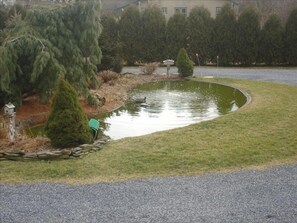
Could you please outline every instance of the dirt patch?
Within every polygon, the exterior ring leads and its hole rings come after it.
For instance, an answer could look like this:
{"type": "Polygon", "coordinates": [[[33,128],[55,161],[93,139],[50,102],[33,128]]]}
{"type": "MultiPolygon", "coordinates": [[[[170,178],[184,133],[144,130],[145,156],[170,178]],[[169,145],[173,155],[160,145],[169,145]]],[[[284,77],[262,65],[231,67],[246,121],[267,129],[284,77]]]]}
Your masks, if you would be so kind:
{"type": "MultiPolygon", "coordinates": [[[[129,92],[138,85],[140,84],[165,80],[177,80],[178,76],[150,75],[141,75],[125,74],[118,79],[101,85],[99,89],[95,91],[105,98],[106,100],[105,104],[99,108],[88,105],[84,98],[80,98],[81,105],[87,114],[90,116],[101,113],[105,113],[113,110],[123,105],[129,96],[129,92]]],[[[45,150],[50,150],[55,149],[50,146],[50,142],[48,138],[42,137],[31,138],[22,134],[18,139],[16,143],[11,144],[5,136],[7,131],[4,126],[0,130],[0,147],[0,151],[8,151],[23,150],[27,152],[33,152],[45,150]]],[[[16,122],[19,123],[36,124],[45,122],[50,110],[50,104],[42,104],[38,102],[38,98],[36,96],[32,96],[23,101],[23,105],[16,110],[16,122]]]]}

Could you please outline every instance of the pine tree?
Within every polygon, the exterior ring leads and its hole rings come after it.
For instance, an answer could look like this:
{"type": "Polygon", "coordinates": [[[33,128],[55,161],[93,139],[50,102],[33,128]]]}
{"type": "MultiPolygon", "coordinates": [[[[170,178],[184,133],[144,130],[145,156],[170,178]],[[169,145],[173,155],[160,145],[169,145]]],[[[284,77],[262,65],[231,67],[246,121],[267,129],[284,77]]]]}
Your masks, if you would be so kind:
{"type": "Polygon", "coordinates": [[[112,15],[103,15],[101,18],[101,22],[103,29],[101,36],[100,34],[99,42],[102,53],[102,57],[101,64],[97,66],[99,71],[107,70],[111,69],[114,66],[115,62],[115,58],[118,52],[119,44],[119,28],[116,20],[114,16],[112,15]]]}
{"type": "Polygon", "coordinates": [[[238,59],[240,63],[246,66],[249,66],[256,62],[256,61],[258,54],[258,49],[260,30],[260,24],[259,17],[256,13],[252,8],[246,8],[242,13],[239,18],[238,20],[237,39],[237,49],[238,59]]]}
{"type": "Polygon", "coordinates": [[[263,29],[261,31],[261,35],[259,55],[262,60],[268,65],[278,64],[282,62],[284,62],[283,55],[283,50],[284,44],[283,37],[284,31],[283,33],[283,28],[281,23],[281,19],[276,15],[271,15],[268,19],[264,25],[263,29]]]}
{"type": "Polygon", "coordinates": [[[141,57],[144,62],[154,62],[163,61],[166,56],[164,52],[166,48],[166,22],[165,17],[157,6],[153,6],[145,9],[145,10],[142,16],[143,25],[142,34],[142,47],[141,51],[142,55],[141,57]]]}
{"type": "MultiPolygon", "coordinates": [[[[5,24],[8,19],[8,13],[6,9],[0,5],[0,31],[4,29],[6,25],[5,24]]],[[[1,45],[1,41],[0,39],[0,43],[1,45]]]]}
{"type": "Polygon", "coordinates": [[[176,65],[178,69],[178,73],[179,73],[181,77],[185,77],[193,75],[193,63],[188,56],[188,55],[185,49],[183,48],[181,48],[178,54],[177,58],[176,65]]]}
{"type": "Polygon", "coordinates": [[[191,11],[187,20],[188,26],[188,32],[187,30],[188,36],[187,35],[188,43],[188,50],[190,58],[195,58],[195,56],[198,52],[200,62],[201,64],[205,64],[206,62],[210,60],[211,54],[211,41],[210,43],[213,24],[213,21],[211,17],[210,13],[206,8],[202,7],[196,7],[191,10],[191,11]]]}
{"type": "Polygon", "coordinates": [[[297,8],[295,8],[291,12],[286,25],[286,46],[285,48],[287,59],[290,65],[297,65],[297,22],[297,8]]]}
{"type": "Polygon", "coordinates": [[[213,52],[212,59],[216,64],[216,57],[219,56],[219,59],[220,65],[228,65],[234,61],[235,57],[236,47],[235,49],[236,41],[236,26],[237,24],[235,14],[229,3],[222,8],[220,12],[215,19],[213,32],[212,35],[213,52]]]}
{"type": "Polygon", "coordinates": [[[75,90],[68,82],[61,78],[58,85],[57,91],[54,97],[52,105],[50,114],[45,125],[45,131],[46,135],[50,138],[51,142],[54,147],[62,148],[78,146],[78,145],[91,142],[91,131],[87,124],[88,122],[86,115],[80,106],[77,94],[75,90]]]}
{"type": "Polygon", "coordinates": [[[141,46],[143,43],[141,42],[142,28],[141,14],[136,6],[129,6],[123,13],[119,22],[119,33],[121,49],[122,53],[121,53],[123,58],[127,63],[129,65],[133,65],[140,58],[141,46]]]}
{"type": "Polygon", "coordinates": [[[179,14],[175,14],[168,20],[167,27],[167,33],[166,31],[167,37],[166,45],[167,51],[167,55],[166,53],[167,58],[173,59],[176,60],[176,56],[177,56],[180,49],[186,47],[186,39],[187,35],[186,22],[186,16],[182,14],[178,13],[179,14]]]}
{"type": "Polygon", "coordinates": [[[100,18],[100,0],[90,0],[88,1],[78,1],[70,5],[62,5],[38,6],[27,9],[25,18],[17,14],[10,19],[1,35],[3,40],[0,47],[0,90],[10,97],[14,97],[20,104],[22,95],[29,92],[36,92],[39,96],[42,102],[46,102],[50,97],[59,75],[64,75],[69,82],[71,82],[80,93],[87,95],[89,82],[95,82],[96,65],[100,63],[101,53],[98,43],[99,36],[101,31],[100,18]]]}

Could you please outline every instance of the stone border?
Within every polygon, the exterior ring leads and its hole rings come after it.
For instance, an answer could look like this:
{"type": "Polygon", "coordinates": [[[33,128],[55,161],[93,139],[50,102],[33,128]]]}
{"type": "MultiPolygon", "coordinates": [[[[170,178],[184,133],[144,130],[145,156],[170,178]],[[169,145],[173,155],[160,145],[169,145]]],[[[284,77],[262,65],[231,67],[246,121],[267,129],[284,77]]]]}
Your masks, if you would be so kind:
{"type": "Polygon", "coordinates": [[[108,142],[110,138],[108,137],[104,137],[97,140],[95,140],[93,144],[84,144],[74,148],[65,149],[49,151],[31,152],[26,153],[25,151],[21,150],[9,152],[5,152],[5,151],[0,152],[0,161],[8,160],[13,161],[24,161],[45,160],[62,160],[69,159],[80,158],[90,153],[98,151],[102,149],[104,145],[108,142]]]}

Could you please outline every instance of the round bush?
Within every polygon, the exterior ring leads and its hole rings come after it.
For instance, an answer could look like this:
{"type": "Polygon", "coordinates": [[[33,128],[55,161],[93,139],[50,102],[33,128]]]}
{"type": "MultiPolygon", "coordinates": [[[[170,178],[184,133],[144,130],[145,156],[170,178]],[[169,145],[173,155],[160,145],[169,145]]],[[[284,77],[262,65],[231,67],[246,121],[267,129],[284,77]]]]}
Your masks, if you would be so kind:
{"type": "Polygon", "coordinates": [[[50,114],[45,125],[45,131],[46,135],[50,138],[52,145],[59,148],[64,148],[77,146],[86,143],[90,143],[92,139],[91,131],[88,125],[88,120],[86,115],[80,105],[78,99],[75,89],[65,80],[61,79],[56,93],[54,97],[50,114]]]}
{"type": "Polygon", "coordinates": [[[193,75],[193,63],[188,56],[188,55],[185,49],[183,48],[181,48],[178,54],[177,59],[176,65],[178,69],[178,74],[179,72],[180,76],[185,77],[193,75]]]}

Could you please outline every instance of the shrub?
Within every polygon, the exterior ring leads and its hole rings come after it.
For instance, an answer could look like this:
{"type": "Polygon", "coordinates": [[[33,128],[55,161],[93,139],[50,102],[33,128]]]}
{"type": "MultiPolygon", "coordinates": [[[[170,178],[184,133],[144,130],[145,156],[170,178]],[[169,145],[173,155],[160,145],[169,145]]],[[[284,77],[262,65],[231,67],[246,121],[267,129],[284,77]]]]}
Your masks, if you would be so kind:
{"type": "Polygon", "coordinates": [[[88,120],[86,115],[82,109],[79,103],[77,94],[75,90],[68,82],[63,79],[60,79],[57,91],[53,99],[53,101],[50,114],[45,125],[45,132],[47,136],[51,139],[51,144],[56,147],[60,148],[71,147],[86,143],[90,143],[92,138],[91,131],[88,125],[88,120]]]}
{"type": "Polygon", "coordinates": [[[117,54],[114,60],[113,70],[112,68],[112,70],[117,73],[121,73],[121,72],[123,68],[123,61],[119,54],[117,54]]]}
{"type": "Polygon", "coordinates": [[[155,62],[153,63],[148,63],[141,67],[140,68],[140,69],[143,73],[147,75],[151,75],[155,72],[159,65],[159,63],[155,62]]]}
{"type": "Polygon", "coordinates": [[[105,83],[118,79],[121,76],[118,73],[108,70],[100,72],[99,71],[98,75],[103,81],[105,83]]]}
{"type": "Polygon", "coordinates": [[[181,48],[178,54],[177,59],[176,65],[178,69],[178,74],[179,72],[180,76],[185,77],[193,75],[193,63],[188,56],[188,55],[185,49],[183,48],[181,48]]]}

